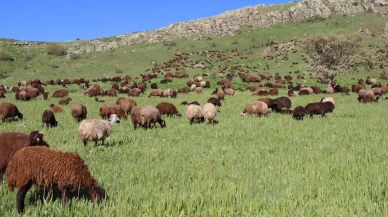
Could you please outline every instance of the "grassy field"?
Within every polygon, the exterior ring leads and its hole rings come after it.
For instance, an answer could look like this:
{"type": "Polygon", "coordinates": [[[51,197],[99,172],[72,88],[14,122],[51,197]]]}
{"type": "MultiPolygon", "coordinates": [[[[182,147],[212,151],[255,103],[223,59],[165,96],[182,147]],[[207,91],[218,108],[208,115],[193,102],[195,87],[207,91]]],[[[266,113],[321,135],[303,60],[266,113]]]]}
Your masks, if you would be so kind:
{"type": "MultiPolygon", "coordinates": [[[[13,94],[7,94],[7,101],[16,103],[25,117],[25,128],[20,121],[0,124],[1,131],[16,131],[29,132],[33,130],[40,130],[45,133],[45,139],[53,147],[68,151],[78,152],[89,166],[91,172],[108,193],[110,199],[96,206],[84,199],[76,197],[69,205],[63,206],[58,199],[46,199],[42,205],[33,189],[29,191],[26,201],[26,216],[384,216],[388,214],[387,182],[388,174],[386,169],[388,152],[385,144],[388,127],[385,122],[387,101],[383,100],[378,103],[361,105],[356,100],[356,95],[334,95],[337,109],[325,118],[315,117],[296,122],[291,117],[272,113],[266,118],[240,117],[239,114],[247,103],[258,99],[247,92],[238,92],[232,97],[227,97],[217,116],[219,123],[215,125],[201,124],[190,125],[186,117],[165,118],[167,127],[148,130],[141,129],[133,130],[130,118],[114,126],[112,136],[106,141],[106,145],[94,147],[93,142],[85,148],[77,135],[78,124],[71,118],[70,106],[64,106],[65,113],[55,115],[61,126],[53,129],[42,128],[41,115],[50,103],[57,103],[57,98],[44,101],[40,98],[31,102],[15,102],[13,94]]],[[[143,95],[135,99],[139,105],[155,105],[162,101],[173,102],[182,114],[186,108],[179,102],[197,100],[203,105],[210,96],[210,89],[201,94],[178,95],[177,99],[149,98],[143,95]]],[[[0,188],[0,212],[4,216],[16,216],[15,192],[10,192],[4,183],[0,188]]],[[[72,88],[72,103],[84,103],[89,111],[88,118],[97,118],[100,104],[72,88]]],[[[292,107],[320,100],[324,95],[292,97],[292,107]]],[[[107,102],[114,102],[116,98],[102,97],[107,102]]],[[[287,93],[282,89],[282,95],[287,93]]]]}

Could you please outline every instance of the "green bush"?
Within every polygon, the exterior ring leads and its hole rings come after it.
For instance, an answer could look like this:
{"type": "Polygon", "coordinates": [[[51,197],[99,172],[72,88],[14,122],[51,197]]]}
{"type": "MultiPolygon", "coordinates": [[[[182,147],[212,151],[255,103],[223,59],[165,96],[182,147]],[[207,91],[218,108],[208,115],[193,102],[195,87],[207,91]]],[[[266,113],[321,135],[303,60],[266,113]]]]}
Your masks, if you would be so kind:
{"type": "Polygon", "coordinates": [[[15,60],[9,52],[5,51],[0,51],[0,61],[13,61],[15,60]]]}
{"type": "Polygon", "coordinates": [[[67,54],[67,49],[64,47],[56,43],[51,43],[47,45],[46,52],[48,55],[61,56],[63,56],[67,54]]]}

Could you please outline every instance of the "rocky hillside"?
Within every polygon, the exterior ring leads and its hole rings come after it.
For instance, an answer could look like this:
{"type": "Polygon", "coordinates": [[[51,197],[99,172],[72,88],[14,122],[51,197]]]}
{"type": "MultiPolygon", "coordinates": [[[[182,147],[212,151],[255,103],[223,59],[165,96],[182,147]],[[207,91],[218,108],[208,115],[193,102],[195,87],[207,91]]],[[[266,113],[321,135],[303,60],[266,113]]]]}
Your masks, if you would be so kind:
{"type": "MultiPolygon", "coordinates": [[[[144,42],[149,43],[154,43],[173,40],[181,37],[196,38],[206,36],[216,36],[231,35],[239,29],[254,28],[264,28],[275,24],[291,22],[297,22],[317,19],[326,18],[332,15],[346,15],[367,12],[388,15],[388,0],[305,0],[301,2],[270,6],[259,5],[226,12],[216,16],[191,21],[172,24],[170,26],[155,30],[121,35],[108,38],[92,40],[72,42],[68,44],[70,52],[83,52],[104,51],[113,50],[119,46],[140,43],[144,42]]],[[[17,42],[11,42],[15,45],[22,46],[31,46],[31,43],[17,42]]]]}

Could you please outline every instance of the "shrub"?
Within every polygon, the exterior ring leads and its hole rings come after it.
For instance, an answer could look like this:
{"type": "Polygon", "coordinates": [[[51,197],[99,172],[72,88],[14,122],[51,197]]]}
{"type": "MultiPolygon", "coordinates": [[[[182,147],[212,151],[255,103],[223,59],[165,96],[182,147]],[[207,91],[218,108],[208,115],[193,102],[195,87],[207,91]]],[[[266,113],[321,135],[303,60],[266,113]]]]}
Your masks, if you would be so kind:
{"type": "Polygon", "coordinates": [[[0,61],[13,61],[15,60],[9,52],[5,51],[0,51],[0,61]]]}
{"type": "Polygon", "coordinates": [[[123,73],[123,72],[120,68],[116,67],[115,68],[115,73],[123,73]]]}
{"type": "Polygon", "coordinates": [[[76,60],[81,59],[81,58],[80,54],[76,53],[71,53],[69,56],[70,59],[72,60],[76,60]]]}
{"type": "Polygon", "coordinates": [[[310,60],[309,71],[319,77],[321,75],[326,75],[346,73],[348,71],[353,70],[360,66],[363,66],[369,69],[374,67],[376,60],[371,50],[364,46],[363,46],[361,37],[355,34],[349,34],[347,35],[339,35],[317,36],[306,39],[301,45],[310,60]]]}
{"type": "Polygon", "coordinates": [[[46,51],[48,55],[61,56],[63,56],[67,54],[67,49],[64,47],[56,43],[51,43],[47,45],[46,51]]]}

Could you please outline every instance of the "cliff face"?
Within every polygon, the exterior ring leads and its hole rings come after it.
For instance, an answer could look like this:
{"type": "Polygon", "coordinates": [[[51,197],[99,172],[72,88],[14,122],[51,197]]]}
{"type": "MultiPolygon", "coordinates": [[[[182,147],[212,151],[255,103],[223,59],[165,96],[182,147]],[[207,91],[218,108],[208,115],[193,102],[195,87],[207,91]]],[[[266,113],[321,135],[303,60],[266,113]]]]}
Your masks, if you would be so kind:
{"type": "Polygon", "coordinates": [[[388,0],[305,0],[298,3],[294,3],[272,6],[267,6],[259,5],[226,12],[216,16],[191,21],[172,24],[166,27],[157,30],[121,35],[110,38],[112,41],[101,40],[77,41],[69,46],[69,52],[87,52],[112,50],[122,45],[136,44],[144,42],[153,43],[172,40],[183,37],[194,38],[205,36],[214,36],[231,35],[237,30],[245,28],[262,28],[281,23],[296,22],[317,18],[326,18],[333,14],[342,15],[355,14],[365,12],[370,12],[388,15],[388,0]]]}

